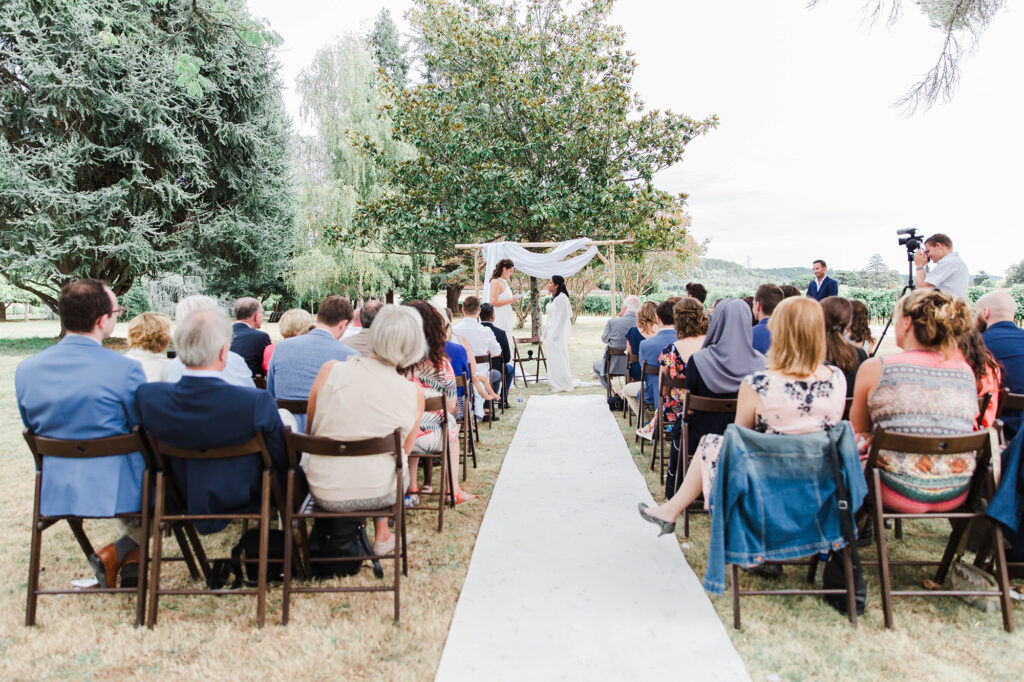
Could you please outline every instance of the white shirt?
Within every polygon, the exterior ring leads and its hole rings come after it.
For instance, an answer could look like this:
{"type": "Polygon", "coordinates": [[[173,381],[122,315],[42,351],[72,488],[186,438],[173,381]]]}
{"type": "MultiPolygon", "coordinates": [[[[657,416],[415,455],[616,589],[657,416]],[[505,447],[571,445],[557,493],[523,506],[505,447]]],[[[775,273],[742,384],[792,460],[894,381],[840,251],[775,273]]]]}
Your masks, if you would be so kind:
{"type": "Polygon", "coordinates": [[[925,282],[940,290],[966,299],[968,294],[969,278],[967,267],[957,252],[952,252],[933,264],[932,268],[926,275],[925,282]]]}
{"type": "Polygon", "coordinates": [[[479,356],[488,354],[499,357],[501,356],[501,347],[492,330],[484,326],[477,319],[466,318],[453,327],[453,332],[462,337],[469,343],[474,356],[479,356]]]}
{"type": "MultiPolygon", "coordinates": [[[[255,387],[250,370],[242,357],[234,352],[229,352],[227,362],[224,370],[214,374],[226,382],[232,385],[253,388],[255,387]]],[[[180,378],[187,373],[196,370],[187,370],[180,358],[176,357],[165,367],[164,382],[177,383],[180,378]]],[[[204,376],[206,375],[191,374],[195,376],[204,376]]]]}
{"type": "Polygon", "coordinates": [[[164,355],[156,353],[140,348],[132,348],[125,353],[125,356],[134,359],[140,363],[146,376],[148,382],[164,382],[166,366],[172,361],[164,355]]]}

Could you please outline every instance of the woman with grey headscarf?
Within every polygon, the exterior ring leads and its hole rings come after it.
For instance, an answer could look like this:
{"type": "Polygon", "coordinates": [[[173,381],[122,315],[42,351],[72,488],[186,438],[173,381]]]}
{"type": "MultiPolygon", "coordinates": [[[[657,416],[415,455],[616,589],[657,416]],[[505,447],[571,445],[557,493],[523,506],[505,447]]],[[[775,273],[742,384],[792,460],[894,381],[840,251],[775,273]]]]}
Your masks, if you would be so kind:
{"type": "MultiPolygon", "coordinates": [[[[736,299],[724,299],[717,304],[704,341],[703,347],[692,355],[687,365],[685,376],[687,393],[695,396],[736,400],[742,379],[765,368],[765,357],[752,347],[752,312],[743,300],[736,299]]],[[[734,414],[694,413],[682,417],[687,422],[688,441],[685,452],[693,453],[694,462],[700,457],[702,449],[716,449],[724,430],[733,420],[734,414]]],[[[646,513],[642,508],[641,515],[647,518],[646,513]]]]}

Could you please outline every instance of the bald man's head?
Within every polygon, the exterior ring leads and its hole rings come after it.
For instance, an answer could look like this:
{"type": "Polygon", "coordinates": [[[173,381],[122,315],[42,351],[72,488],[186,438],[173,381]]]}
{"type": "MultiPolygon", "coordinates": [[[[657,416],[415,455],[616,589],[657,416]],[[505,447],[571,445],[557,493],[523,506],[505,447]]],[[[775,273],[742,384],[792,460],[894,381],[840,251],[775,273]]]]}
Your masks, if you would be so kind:
{"type": "Polygon", "coordinates": [[[1000,322],[1013,321],[1017,310],[1016,302],[1007,290],[996,290],[980,297],[975,304],[974,308],[977,319],[984,321],[987,326],[1000,322]]]}

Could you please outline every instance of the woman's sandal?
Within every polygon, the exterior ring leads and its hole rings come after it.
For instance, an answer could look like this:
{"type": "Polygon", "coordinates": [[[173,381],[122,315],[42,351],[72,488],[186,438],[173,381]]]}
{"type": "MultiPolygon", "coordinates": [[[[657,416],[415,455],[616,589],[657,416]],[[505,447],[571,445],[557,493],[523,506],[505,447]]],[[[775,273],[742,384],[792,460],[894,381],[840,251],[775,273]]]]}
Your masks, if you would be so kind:
{"type": "Polygon", "coordinates": [[[473,500],[476,496],[463,490],[455,495],[456,505],[473,500]]]}

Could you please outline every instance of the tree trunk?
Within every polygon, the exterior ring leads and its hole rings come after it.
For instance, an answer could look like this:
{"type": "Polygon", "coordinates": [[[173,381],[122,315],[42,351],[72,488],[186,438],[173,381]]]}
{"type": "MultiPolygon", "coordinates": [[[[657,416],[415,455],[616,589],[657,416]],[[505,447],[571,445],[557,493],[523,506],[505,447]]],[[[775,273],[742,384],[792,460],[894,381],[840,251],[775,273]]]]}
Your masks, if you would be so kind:
{"type": "Polygon", "coordinates": [[[539,337],[542,329],[542,316],[540,294],[540,283],[537,278],[530,276],[531,322],[531,337],[539,337]]]}
{"type": "Polygon", "coordinates": [[[8,304],[0,301],[0,322],[4,322],[7,321],[7,316],[6,312],[8,304]]]}
{"type": "Polygon", "coordinates": [[[395,290],[391,290],[387,292],[386,297],[386,303],[389,304],[394,304],[395,298],[395,290]]]}
{"type": "Polygon", "coordinates": [[[461,284],[450,284],[446,286],[446,307],[456,314],[459,312],[459,301],[463,288],[461,284]]]}

